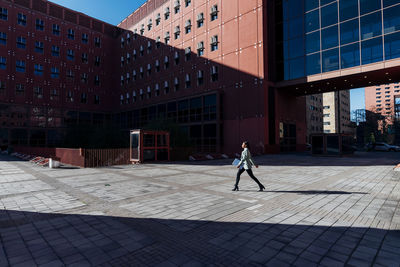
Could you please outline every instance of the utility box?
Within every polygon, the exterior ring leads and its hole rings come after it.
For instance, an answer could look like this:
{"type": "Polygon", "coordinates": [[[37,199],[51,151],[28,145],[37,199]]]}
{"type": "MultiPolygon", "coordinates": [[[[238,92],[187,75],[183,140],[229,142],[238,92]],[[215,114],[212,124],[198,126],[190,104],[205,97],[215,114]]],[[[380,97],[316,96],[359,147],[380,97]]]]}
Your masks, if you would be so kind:
{"type": "Polygon", "coordinates": [[[155,131],[136,129],[138,130],[130,130],[130,161],[133,163],[142,163],[146,161],[170,161],[170,136],[169,132],[165,131],[155,131]]]}
{"type": "Polygon", "coordinates": [[[312,155],[331,156],[337,156],[353,154],[355,149],[354,148],[354,139],[352,135],[342,134],[315,134],[311,136],[311,149],[312,155]]]}

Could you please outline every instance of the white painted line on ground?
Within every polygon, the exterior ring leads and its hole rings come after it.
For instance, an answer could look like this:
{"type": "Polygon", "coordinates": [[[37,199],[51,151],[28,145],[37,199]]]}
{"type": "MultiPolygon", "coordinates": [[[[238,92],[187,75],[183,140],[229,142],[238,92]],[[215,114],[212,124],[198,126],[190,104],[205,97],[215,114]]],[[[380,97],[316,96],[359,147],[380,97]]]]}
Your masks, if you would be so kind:
{"type": "Polygon", "coordinates": [[[253,210],[263,206],[262,204],[257,204],[259,205],[250,206],[252,207],[247,208],[247,210],[253,210]]]}

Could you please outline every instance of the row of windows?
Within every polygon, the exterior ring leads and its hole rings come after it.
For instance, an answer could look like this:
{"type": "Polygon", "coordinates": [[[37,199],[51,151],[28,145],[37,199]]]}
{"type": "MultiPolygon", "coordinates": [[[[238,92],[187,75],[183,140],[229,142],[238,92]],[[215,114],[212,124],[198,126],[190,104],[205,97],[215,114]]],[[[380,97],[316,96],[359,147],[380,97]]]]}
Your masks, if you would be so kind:
{"type": "MultiPolygon", "coordinates": [[[[22,60],[16,60],[16,72],[23,73],[27,72],[26,71],[26,62],[22,60]]],[[[37,76],[43,76],[44,74],[44,66],[40,64],[34,64],[34,75],[37,76]]],[[[51,67],[51,78],[59,78],[60,76],[60,69],[57,67],[51,67]]],[[[4,70],[5,69],[7,68],[7,59],[4,57],[0,57],[0,69],[4,70]]],[[[69,79],[73,79],[75,78],[75,74],[72,70],[68,70],[66,73],[66,77],[69,79]]],[[[88,81],[88,74],[86,73],[81,73],[81,82],[83,83],[87,83],[88,81]]],[[[94,85],[100,85],[100,76],[95,74],[94,79],[94,85]]]]}
{"type": "MultiPolygon", "coordinates": [[[[218,67],[216,66],[212,66],[210,70],[210,82],[214,82],[218,81],[218,67]]],[[[200,86],[204,84],[204,71],[200,70],[197,73],[197,85],[200,86]]],[[[131,76],[130,73],[127,73],[126,76],[121,76],[121,85],[129,84],[131,80],[131,76]]],[[[192,83],[191,82],[191,74],[186,74],[185,77],[185,87],[187,88],[191,88],[192,83]]],[[[174,87],[175,91],[179,91],[179,84],[180,86],[179,78],[176,77],[174,80],[174,87]]],[[[132,81],[136,81],[138,76],[135,70],[132,73],[132,81]]],[[[144,78],[144,73],[143,68],[140,68],[139,75],[140,78],[144,78]]],[[[151,68],[148,68],[147,73],[149,75],[151,75],[151,68]]],[[[169,88],[168,82],[166,80],[165,84],[165,88],[169,88]]],[[[156,85],[156,90],[158,90],[160,86],[156,85]]],[[[168,91],[170,90],[165,90],[168,91]]]]}
{"type": "MultiPolygon", "coordinates": [[[[139,110],[135,110],[130,117],[137,121],[141,119],[145,121],[159,118],[160,119],[166,119],[174,121],[181,123],[194,122],[207,121],[211,121],[216,120],[217,116],[217,112],[216,95],[207,95],[209,96],[199,97],[177,101],[170,102],[165,104],[160,104],[139,110]]],[[[126,103],[126,98],[121,102],[126,103]]],[[[201,131],[197,133],[201,135],[201,131]]]]}
{"type": "MultiPolygon", "coordinates": [[[[218,50],[218,35],[211,37],[211,41],[210,48],[212,52],[218,50]]],[[[202,41],[198,43],[197,48],[197,55],[199,56],[203,56],[205,52],[205,49],[204,42],[202,41]]],[[[128,64],[130,63],[131,59],[131,54],[127,52],[126,57],[122,56],[121,59],[121,65],[122,67],[125,63],[125,59],[128,64]]],[[[185,61],[187,61],[191,60],[191,47],[187,47],[186,49],[185,47],[185,61]]],[[[180,60],[180,52],[176,51],[174,56],[174,60],[177,66],[179,64],[180,60]]],[[[140,56],[144,56],[144,47],[140,46],[139,54],[140,56]]],[[[132,55],[132,57],[135,61],[137,58],[137,53],[136,49],[134,49],[132,55]]],[[[149,41],[147,49],[147,53],[150,54],[152,49],[151,44],[149,41]]],[[[169,58],[167,55],[165,58],[165,62],[167,63],[169,62],[169,58]]],[[[156,64],[156,65],[159,64],[158,61],[157,59],[156,64]]],[[[158,48],[160,46],[158,45],[157,45],[158,48]]],[[[155,43],[159,44],[159,42],[155,43]]]]}
{"type": "Polygon", "coordinates": [[[400,31],[392,34],[371,39],[340,47],[340,54],[339,52],[339,48],[335,48],[328,50],[308,55],[305,57],[301,57],[285,61],[285,80],[298,78],[304,76],[304,74],[309,75],[358,66],[362,64],[369,64],[384,60],[382,59],[388,60],[400,57],[400,31]],[[304,73],[304,65],[306,66],[305,71],[307,73],[304,73]]]}
{"type": "MultiPolygon", "coordinates": [[[[160,84],[155,84],[154,89],[154,90],[149,86],[148,85],[147,90],[139,89],[138,92],[134,91],[131,93],[121,94],[120,100],[121,104],[127,104],[136,102],[138,100],[150,99],[153,95],[155,96],[159,96],[161,95],[160,84]]],[[[179,91],[180,89],[180,83],[178,78],[174,78],[173,90],[175,91],[179,91]]],[[[170,91],[170,85],[168,81],[164,81],[163,93],[167,95],[170,91]]],[[[192,84],[190,77],[190,75],[187,75],[185,81],[185,88],[191,88],[192,84]]],[[[204,79],[202,76],[198,76],[197,79],[197,84],[201,86],[202,85],[204,84],[204,79]]],[[[216,77],[210,79],[212,80],[214,79],[218,79],[218,78],[217,74],[216,77]]]]}
{"type": "MultiPolygon", "coordinates": [[[[45,95],[43,88],[39,86],[34,86],[33,89],[33,94],[34,98],[41,99],[43,99],[45,95]]],[[[15,94],[19,96],[24,95],[25,95],[26,91],[25,85],[23,84],[16,84],[15,89],[15,94]]],[[[59,94],[59,90],[57,89],[52,89],[49,93],[50,100],[58,101],[60,96],[59,94]]],[[[81,93],[80,98],[80,103],[84,103],[85,104],[89,103],[88,98],[88,94],[86,93],[81,93]]],[[[71,90],[66,93],[66,101],[69,102],[74,102],[74,94],[71,90]]],[[[93,98],[93,104],[100,104],[100,96],[98,95],[94,95],[93,98]]],[[[1,81],[0,82],[0,92],[6,90],[6,83],[1,81]]]]}
{"type": "MultiPolygon", "coordinates": [[[[381,12],[377,12],[358,19],[348,21],[340,24],[340,27],[337,25],[323,29],[306,35],[306,54],[312,53],[321,50],[325,50],[339,45],[344,45],[356,42],[362,40],[370,39],[381,35],[399,31],[400,29],[400,10],[400,5],[399,5],[384,11],[389,14],[384,13],[383,28],[382,27],[382,23],[381,12]]],[[[291,46],[295,49],[298,41],[295,39],[289,42],[289,47],[291,46]]],[[[290,49],[289,49],[289,58],[293,56],[290,49]]]]}
{"type": "MultiPolygon", "coordinates": [[[[218,5],[212,5],[210,12],[210,20],[213,21],[218,19],[218,5]]],[[[199,28],[204,25],[204,13],[197,14],[197,27],[199,28]]],[[[185,22],[185,33],[187,34],[191,32],[192,24],[190,19],[185,22]]],[[[175,14],[178,14],[180,10],[180,2],[175,0],[174,9],[175,14]]],[[[170,8],[166,7],[164,11],[164,16],[165,20],[168,20],[170,16],[170,8]]],[[[155,24],[156,26],[160,25],[161,21],[161,13],[157,13],[155,20],[155,24]]],[[[147,25],[147,31],[151,31],[153,27],[153,19],[149,18],[147,25]]],[[[175,29],[175,39],[178,39],[180,34],[180,28],[178,25],[175,29]]],[[[145,31],[145,24],[142,24],[139,30],[140,34],[143,35],[145,31]]],[[[137,39],[138,29],[134,29],[134,39],[137,39]]],[[[130,43],[130,36],[128,32],[127,38],[127,42],[130,43]]],[[[121,37],[121,45],[123,46],[125,40],[121,37]]]]}
{"type": "MultiPolygon", "coordinates": [[[[26,15],[22,13],[18,13],[17,20],[17,24],[19,25],[26,26],[27,22],[27,17],[26,15]]],[[[44,21],[40,19],[36,19],[36,24],[35,22],[36,30],[40,31],[44,31],[45,27],[45,25],[44,21]]],[[[1,8],[0,6],[0,19],[4,20],[8,20],[8,10],[5,8],[1,8]]],[[[60,26],[57,24],[52,24],[52,33],[57,36],[60,36],[61,32],[60,26]]],[[[67,29],[66,35],[67,34],[67,39],[75,40],[76,34],[75,35],[75,30],[71,29],[67,29]]],[[[81,38],[82,43],[84,44],[88,44],[89,40],[89,38],[88,34],[84,33],[82,33],[81,38]]],[[[101,47],[101,38],[99,37],[95,37],[94,40],[95,47],[101,47]]]]}

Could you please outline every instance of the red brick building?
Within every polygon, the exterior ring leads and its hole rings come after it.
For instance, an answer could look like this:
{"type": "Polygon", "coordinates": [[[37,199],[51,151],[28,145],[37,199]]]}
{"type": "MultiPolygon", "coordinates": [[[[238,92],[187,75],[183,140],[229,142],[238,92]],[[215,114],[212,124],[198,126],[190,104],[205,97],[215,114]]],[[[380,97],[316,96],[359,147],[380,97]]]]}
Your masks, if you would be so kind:
{"type": "Polygon", "coordinates": [[[276,90],[274,81],[278,75],[275,68],[275,37],[273,1],[257,0],[190,0],[149,0],[116,27],[43,0],[0,0],[0,139],[11,144],[48,145],[63,145],[63,134],[65,130],[78,125],[101,126],[113,122],[113,126],[125,130],[143,127],[154,121],[169,121],[179,125],[198,151],[236,152],[244,139],[250,141],[255,152],[270,152],[303,149],[306,138],[305,101],[281,90],[276,90]]]}
{"type": "Polygon", "coordinates": [[[105,115],[112,109],[113,100],[109,97],[115,83],[113,78],[119,76],[113,73],[115,59],[112,54],[116,41],[116,37],[120,31],[117,27],[105,23],[49,2],[40,0],[16,0],[12,1],[0,0],[0,17],[0,57],[2,64],[0,68],[0,139],[15,145],[19,144],[42,145],[62,145],[63,129],[75,125],[80,121],[95,124],[104,124],[105,115]]]}
{"type": "Polygon", "coordinates": [[[296,150],[296,144],[304,144],[306,131],[304,106],[305,101],[288,95],[278,94],[270,81],[268,64],[274,60],[267,57],[273,51],[267,46],[274,41],[268,35],[267,1],[212,0],[191,0],[150,0],[121,22],[118,26],[127,30],[120,38],[121,48],[121,84],[120,105],[122,110],[126,111],[123,119],[133,123],[130,127],[136,128],[145,125],[152,117],[161,117],[181,124],[198,150],[231,152],[237,151],[243,140],[249,140],[257,152],[279,151],[279,144],[282,150],[296,150]]]}

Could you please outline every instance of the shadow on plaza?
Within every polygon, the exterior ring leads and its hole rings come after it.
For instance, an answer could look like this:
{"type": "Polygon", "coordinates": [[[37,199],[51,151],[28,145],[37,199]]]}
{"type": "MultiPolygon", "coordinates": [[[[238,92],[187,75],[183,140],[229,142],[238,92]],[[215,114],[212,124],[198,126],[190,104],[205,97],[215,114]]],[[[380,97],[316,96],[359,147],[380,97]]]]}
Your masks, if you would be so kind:
{"type": "Polygon", "coordinates": [[[19,264],[23,266],[33,266],[44,264],[51,266],[78,264],[85,266],[107,264],[118,266],[173,266],[166,263],[182,266],[199,266],[197,264],[223,266],[243,266],[254,265],[285,266],[289,265],[310,266],[317,263],[338,266],[348,264],[353,266],[379,264],[387,266],[398,266],[400,261],[400,231],[360,227],[335,227],[288,224],[254,223],[167,219],[129,218],[104,216],[42,213],[0,210],[0,266],[13,266],[19,264]]]}

